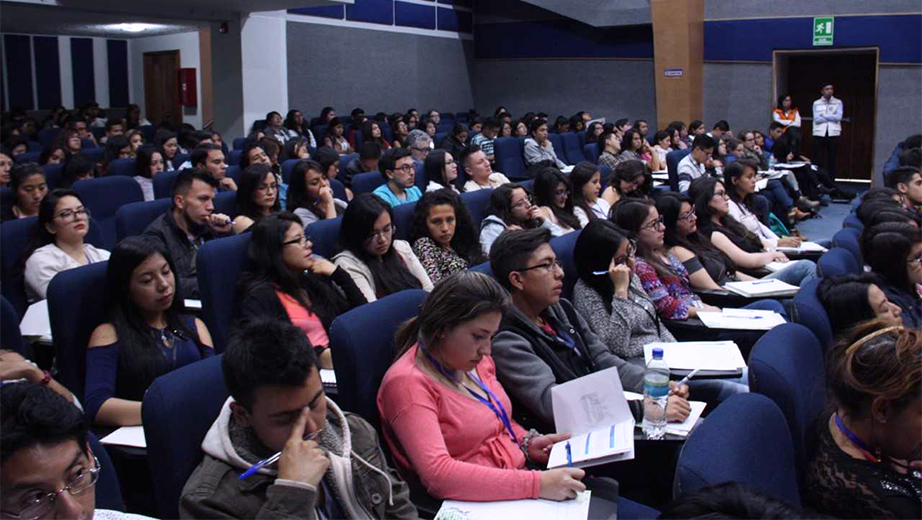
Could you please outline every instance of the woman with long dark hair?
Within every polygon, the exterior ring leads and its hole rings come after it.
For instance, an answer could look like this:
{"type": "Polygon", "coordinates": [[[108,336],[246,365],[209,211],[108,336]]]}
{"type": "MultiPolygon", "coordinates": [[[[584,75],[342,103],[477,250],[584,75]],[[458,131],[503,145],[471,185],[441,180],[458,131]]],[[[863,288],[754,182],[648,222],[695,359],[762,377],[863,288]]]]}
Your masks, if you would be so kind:
{"type": "Polygon", "coordinates": [[[603,195],[607,200],[615,196],[614,201],[609,200],[612,206],[624,197],[651,199],[653,193],[652,174],[646,163],[639,160],[625,160],[616,165],[612,172],[609,182],[611,188],[615,188],[611,194],[608,189],[603,195]]]}
{"type": "Polygon", "coordinates": [[[548,224],[553,236],[557,237],[581,228],[579,220],[575,214],[569,179],[557,168],[549,166],[542,169],[535,178],[535,195],[536,203],[540,208],[544,219],[548,224]]]}
{"type": "Polygon", "coordinates": [[[535,228],[548,225],[539,207],[535,205],[532,196],[525,187],[513,183],[507,183],[493,190],[487,210],[487,216],[481,224],[480,233],[480,242],[484,255],[488,256],[493,243],[502,232],[508,230],[535,228]]]}
{"type": "Polygon", "coordinates": [[[273,171],[266,164],[254,164],[244,169],[239,178],[236,198],[237,216],[234,220],[234,230],[236,234],[243,233],[262,218],[281,209],[279,198],[279,184],[273,171]]]}
{"type": "Polygon", "coordinates": [[[871,267],[872,271],[881,277],[881,288],[890,300],[901,307],[903,323],[908,327],[922,328],[922,300],[917,289],[922,282],[922,234],[917,226],[912,224],[893,222],[886,222],[865,229],[861,236],[861,250],[864,261],[871,267]]]}
{"type": "MultiPolygon", "coordinates": [[[[801,239],[797,237],[780,237],[761,221],[757,213],[754,200],[756,191],[758,165],[748,160],[738,160],[727,166],[724,170],[724,182],[729,198],[729,214],[744,226],[748,230],[759,237],[765,249],[772,250],[778,247],[798,247],[801,243],[801,239]]],[[[809,214],[801,212],[792,206],[784,206],[789,202],[793,204],[792,198],[788,197],[783,186],[776,180],[769,180],[775,189],[770,188],[765,192],[770,199],[781,212],[782,217],[786,217],[795,221],[809,214]]]]}
{"type": "MultiPolygon", "coordinates": [[[[576,165],[570,174],[569,178],[572,186],[573,213],[577,218],[582,229],[591,221],[598,218],[606,219],[610,210],[610,206],[606,199],[601,195],[601,175],[598,167],[590,162],[582,161],[576,165]]],[[[609,186],[606,191],[611,190],[609,186]]]]}
{"type": "Polygon", "coordinates": [[[469,133],[468,128],[462,123],[455,123],[451,128],[448,135],[441,143],[435,143],[434,138],[432,141],[436,147],[444,149],[455,157],[461,157],[462,153],[467,145],[469,133]]]}
{"type": "Polygon", "coordinates": [[[157,377],[186,365],[214,355],[210,334],[202,321],[184,312],[184,300],[178,289],[174,266],[169,254],[159,241],[150,236],[127,237],[116,245],[109,260],[106,275],[106,311],[108,321],[98,326],[91,335],[86,355],[85,411],[89,422],[112,426],[141,425],[141,402],[146,390],[157,377]]]}
{"type": "Polygon", "coordinates": [[[902,326],[901,308],[890,300],[879,286],[887,283],[872,273],[848,274],[823,278],[817,286],[816,293],[828,316],[833,337],[837,338],[861,322],[874,319],[880,319],[888,326],[902,326]]]}
{"type": "Polygon", "coordinates": [[[394,239],[395,228],[392,207],[373,194],[367,193],[355,196],[344,214],[339,237],[338,252],[333,258],[334,263],[346,270],[369,302],[405,289],[424,289],[431,292],[433,285],[425,270],[406,241],[394,239]]]}
{"type": "Polygon", "coordinates": [[[126,136],[122,135],[117,135],[109,138],[106,143],[103,157],[102,168],[102,172],[108,172],[109,165],[114,161],[118,159],[126,159],[131,157],[131,145],[126,136]]]}
{"type": "Polygon", "coordinates": [[[392,147],[392,146],[385,137],[381,128],[381,123],[371,119],[367,119],[362,125],[362,134],[363,142],[372,141],[378,144],[382,152],[382,153],[392,147]]]}
{"type": "Polygon", "coordinates": [[[644,162],[651,170],[656,171],[665,169],[665,165],[661,164],[659,158],[650,145],[643,136],[637,129],[632,128],[624,132],[621,145],[621,155],[628,160],[639,160],[644,162]]]}
{"type": "Polygon", "coordinates": [[[153,143],[160,151],[163,156],[164,166],[164,171],[170,171],[183,168],[187,166],[183,165],[178,168],[174,166],[173,161],[180,150],[176,134],[165,130],[159,130],[154,137],[153,143]]]}
{"type": "Polygon", "coordinates": [[[288,112],[284,122],[284,127],[289,130],[289,134],[293,133],[305,139],[307,139],[309,147],[314,148],[318,147],[316,140],[307,123],[301,111],[296,109],[293,109],[288,112]]]}
{"type": "Polygon", "coordinates": [[[470,214],[458,195],[450,190],[444,189],[425,193],[415,206],[410,235],[414,252],[427,272],[433,284],[450,275],[486,260],[482,253],[470,214]]]}
{"type": "Polygon", "coordinates": [[[457,193],[465,191],[458,175],[459,167],[455,157],[449,152],[441,149],[436,149],[428,154],[424,162],[424,170],[428,183],[426,191],[435,191],[448,188],[457,193]]]}
{"type": "Polygon", "coordinates": [[[162,151],[157,147],[153,145],[144,145],[137,149],[137,157],[135,165],[135,174],[134,178],[141,187],[145,202],[154,200],[153,181],[153,177],[163,172],[165,167],[165,159],[162,151]]]}
{"type": "Polygon", "coordinates": [[[313,160],[305,159],[298,162],[292,170],[287,195],[287,209],[299,217],[304,228],[316,221],[335,218],[344,212],[348,204],[344,201],[335,198],[328,179],[320,164],[313,160]]]}
{"type": "Polygon", "coordinates": [[[305,232],[298,217],[287,210],[264,218],[254,226],[248,252],[250,270],[244,272],[238,285],[236,315],[243,322],[262,317],[274,318],[290,322],[303,331],[315,349],[324,368],[332,368],[332,358],[330,350],[329,328],[337,315],[366,303],[366,299],[346,271],[327,260],[312,254],[312,242],[305,232]]]}
{"type": "Polygon", "coordinates": [[[43,170],[34,162],[16,166],[11,169],[9,187],[14,195],[13,204],[5,206],[0,211],[0,222],[38,215],[41,201],[46,195],[48,190],[46,178],[43,170]]]}

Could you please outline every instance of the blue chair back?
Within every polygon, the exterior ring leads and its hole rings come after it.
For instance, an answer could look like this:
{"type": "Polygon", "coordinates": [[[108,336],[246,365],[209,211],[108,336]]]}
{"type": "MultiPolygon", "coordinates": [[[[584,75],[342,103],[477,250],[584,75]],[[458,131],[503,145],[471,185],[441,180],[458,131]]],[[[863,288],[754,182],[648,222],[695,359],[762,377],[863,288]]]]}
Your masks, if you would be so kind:
{"type": "Polygon", "coordinates": [[[153,177],[153,186],[155,199],[170,198],[172,190],[173,184],[178,176],[180,169],[168,172],[162,172],[153,177]]]}
{"type": "Polygon", "coordinates": [[[494,149],[496,169],[511,179],[524,179],[526,170],[523,158],[523,147],[522,143],[518,138],[512,137],[494,139],[494,149]]]}
{"type": "Polygon", "coordinates": [[[377,392],[384,375],[394,359],[393,337],[400,324],[416,315],[427,294],[424,290],[414,289],[399,292],[346,312],[335,319],[330,329],[331,344],[337,345],[333,350],[334,368],[337,380],[338,404],[344,409],[358,414],[376,427],[380,427],[380,419],[376,404],[377,392]]]}
{"type": "Polygon", "coordinates": [[[562,137],[561,138],[561,134],[549,133],[548,138],[551,142],[558,159],[565,163],[569,164],[569,162],[566,155],[562,137]]]}
{"type": "Polygon", "coordinates": [[[564,274],[564,288],[561,296],[568,299],[572,298],[573,289],[578,278],[574,253],[575,245],[581,231],[573,231],[562,236],[552,239],[550,244],[556,255],[558,260],[563,266],[564,274]]]}
{"type": "Polygon", "coordinates": [[[862,221],[854,214],[848,214],[843,220],[842,226],[845,228],[854,228],[860,231],[864,230],[864,225],[862,221]]]}
{"type": "Polygon", "coordinates": [[[801,286],[794,298],[794,305],[796,313],[796,321],[810,329],[824,348],[832,344],[833,336],[830,321],[827,313],[817,295],[817,287],[822,279],[814,279],[801,286]]]}
{"type": "Polygon", "coordinates": [[[851,252],[845,249],[837,247],[834,247],[821,256],[817,263],[820,274],[824,277],[829,277],[847,274],[859,274],[863,270],[851,252]]]}
{"type": "Polygon", "coordinates": [[[202,308],[203,319],[213,339],[216,352],[223,352],[229,335],[236,298],[237,283],[247,264],[247,255],[251,234],[245,234],[212,240],[205,243],[198,251],[196,258],[196,269],[202,308]]]}
{"type": "Polygon", "coordinates": [[[363,193],[370,193],[385,183],[385,181],[379,172],[368,172],[355,175],[352,180],[352,188],[355,195],[363,193]]]}
{"type": "Polygon", "coordinates": [[[0,349],[12,350],[28,358],[32,357],[26,352],[19,326],[21,318],[14,307],[6,297],[0,296],[0,349]]]}
{"type": "Polygon", "coordinates": [[[730,481],[741,483],[757,491],[800,505],[792,441],[784,415],[775,403],[764,395],[745,393],[734,395],[719,405],[688,437],[680,453],[676,471],[675,496],[730,481]]]}
{"type": "Polygon", "coordinates": [[[813,450],[809,441],[815,436],[815,423],[825,409],[825,374],[823,349],[812,332],[802,325],[787,323],[765,333],[756,343],[749,356],[749,379],[750,391],[767,396],[778,406],[784,415],[792,438],[798,477],[802,476],[813,450]]]}
{"type": "Polygon", "coordinates": [[[394,218],[394,223],[396,227],[394,238],[399,240],[410,241],[410,232],[417,200],[413,202],[402,204],[393,208],[394,218]]]}
{"type": "Polygon", "coordinates": [[[225,191],[227,192],[218,193],[214,200],[214,213],[218,213],[226,215],[232,218],[237,217],[236,196],[236,192],[230,191],[225,191]]]}
{"type": "Polygon", "coordinates": [[[122,498],[118,476],[115,467],[104,446],[93,432],[88,432],[88,442],[93,453],[99,461],[100,465],[100,470],[97,482],[95,486],[95,505],[96,509],[102,509],[120,511],[124,512],[125,508],[122,498]]]}
{"type": "Polygon", "coordinates": [[[860,246],[860,240],[861,230],[850,227],[839,230],[833,237],[833,243],[834,247],[846,249],[850,252],[859,265],[863,268],[864,264],[863,257],[860,246]]]}
{"type": "Polygon", "coordinates": [[[348,200],[346,189],[343,183],[336,179],[329,179],[330,186],[333,192],[335,198],[342,200],[347,202],[348,200]]]}
{"type": "Polygon", "coordinates": [[[27,152],[19,154],[13,157],[15,163],[18,164],[34,163],[38,163],[40,158],[41,152],[27,152]]]}
{"type": "Polygon", "coordinates": [[[45,175],[49,191],[57,188],[63,170],[64,164],[49,164],[41,167],[45,175]]]}
{"type": "Polygon", "coordinates": [[[477,191],[462,193],[460,198],[470,213],[475,230],[479,230],[483,220],[486,216],[487,209],[493,189],[482,189],[477,191]]]}
{"type": "Polygon", "coordinates": [[[105,308],[105,276],[108,262],[98,262],[93,264],[60,272],[52,278],[47,290],[49,316],[52,334],[58,381],[70,390],[79,400],[84,401],[84,394],[86,366],[86,348],[93,330],[107,319],[105,308]]]}
{"type": "Polygon", "coordinates": [[[678,163],[692,151],[689,147],[688,149],[668,152],[666,158],[669,184],[670,190],[678,192],[678,163]]]}
{"type": "Polygon", "coordinates": [[[334,219],[327,219],[318,221],[307,226],[305,229],[306,234],[311,237],[313,245],[313,253],[317,254],[327,259],[331,258],[335,253],[338,239],[342,222],[342,217],[338,217],[334,219]]]}
{"type": "Polygon", "coordinates": [[[240,176],[242,172],[242,168],[238,165],[229,165],[225,173],[226,177],[233,179],[236,183],[238,181],[240,176]]]}
{"type": "Polygon", "coordinates": [[[579,141],[579,145],[582,149],[586,146],[587,142],[587,130],[583,130],[576,133],[577,136],[579,141]]]}
{"type": "Polygon", "coordinates": [[[190,154],[177,153],[173,158],[172,163],[174,168],[179,169],[182,165],[184,163],[190,160],[190,154]]]}
{"type": "Polygon", "coordinates": [[[172,199],[168,198],[164,198],[151,201],[134,202],[120,207],[116,213],[116,238],[118,242],[127,237],[141,235],[150,224],[158,217],[168,211],[172,208],[172,199]]]}
{"type": "Polygon", "coordinates": [[[76,182],[73,188],[80,196],[85,205],[91,210],[94,219],[98,222],[106,244],[114,245],[116,241],[116,212],[121,206],[133,202],[139,202],[144,200],[140,185],[133,178],[121,176],[92,179],[76,182]]]}
{"type": "MultiPolygon", "coordinates": [[[[16,203],[16,199],[15,195],[12,190],[8,187],[0,187],[0,206],[4,207],[9,206],[16,203]]],[[[46,179],[47,182],[47,176],[46,179]]]]}
{"type": "Polygon", "coordinates": [[[92,148],[97,148],[97,143],[93,140],[89,138],[82,138],[81,141],[81,150],[84,150],[92,148]]]}
{"type": "Polygon", "coordinates": [[[47,147],[53,144],[61,130],[61,128],[47,128],[39,131],[37,135],[39,143],[41,144],[43,148],[47,147]]]}
{"type": "Polygon", "coordinates": [[[121,176],[134,177],[136,174],[136,168],[137,158],[128,158],[126,159],[116,159],[109,163],[107,171],[107,177],[116,176],[121,176]]]}
{"type": "Polygon", "coordinates": [[[437,132],[432,139],[435,145],[435,148],[443,148],[443,142],[448,135],[448,131],[443,131],[441,132],[437,132]]]}
{"type": "Polygon", "coordinates": [[[232,140],[232,149],[235,150],[241,150],[245,147],[246,139],[245,137],[239,137],[232,140]]]}
{"type": "Polygon", "coordinates": [[[27,148],[28,152],[34,152],[40,154],[43,150],[43,146],[39,142],[31,140],[27,142],[27,148]]]}
{"type": "Polygon", "coordinates": [[[222,356],[215,356],[204,360],[190,364],[159,377],[151,384],[142,401],[142,421],[145,434],[154,501],[157,505],[160,518],[179,518],[178,505],[184,485],[203,458],[202,443],[206,434],[216,419],[229,394],[225,384],[221,366],[222,356]]]}
{"type": "Polygon", "coordinates": [[[563,142],[564,151],[566,155],[566,161],[573,166],[586,159],[581,147],[578,136],[572,132],[567,132],[559,135],[563,142]]]}
{"type": "Polygon", "coordinates": [[[153,141],[156,131],[156,125],[141,125],[137,128],[144,136],[144,142],[149,143],[153,141]]]}
{"type": "Polygon", "coordinates": [[[229,152],[226,159],[229,166],[235,166],[239,165],[241,156],[243,151],[242,149],[237,149],[235,148],[229,152]]]}
{"type": "Polygon", "coordinates": [[[352,153],[348,154],[342,155],[340,157],[339,166],[340,170],[344,170],[349,163],[354,159],[359,157],[359,153],[352,153]]]}
{"type": "Polygon", "coordinates": [[[281,166],[281,172],[283,181],[286,185],[290,183],[291,174],[294,168],[298,163],[302,159],[290,159],[283,162],[281,166]]]}
{"type": "Polygon", "coordinates": [[[471,270],[483,273],[491,277],[494,277],[494,274],[492,270],[491,265],[489,261],[470,267],[470,271],[471,270]]]}
{"type": "MultiPolygon", "coordinates": [[[[90,127],[90,131],[98,142],[106,133],[105,127],[90,127]]],[[[105,143],[100,143],[100,147],[105,147],[105,143]]],[[[106,117],[101,115],[100,117],[106,117]]]]}
{"type": "Polygon", "coordinates": [[[596,142],[586,144],[583,149],[585,158],[594,164],[597,164],[600,154],[599,144],[596,142]]]}
{"type": "Polygon", "coordinates": [[[105,150],[103,147],[89,147],[84,146],[78,154],[85,157],[94,163],[98,163],[103,161],[104,154],[105,150]]]}
{"type": "MultiPolygon", "coordinates": [[[[425,193],[428,183],[425,171],[425,162],[419,162],[415,164],[415,172],[414,185],[419,188],[422,193],[425,193]]],[[[460,177],[463,173],[463,169],[459,168],[458,171],[460,177]]],[[[466,174],[463,176],[466,177],[466,174]]]]}

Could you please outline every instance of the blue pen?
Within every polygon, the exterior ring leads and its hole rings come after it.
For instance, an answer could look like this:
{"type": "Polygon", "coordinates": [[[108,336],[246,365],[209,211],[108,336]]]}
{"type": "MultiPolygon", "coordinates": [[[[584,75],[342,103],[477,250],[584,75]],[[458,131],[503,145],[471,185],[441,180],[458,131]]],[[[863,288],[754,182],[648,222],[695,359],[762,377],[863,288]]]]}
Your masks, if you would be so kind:
{"type": "MultiPolygon", "coordinates": [[[[281,451],[268,458],[261,460],[252,466],[238,477],[239,480],[244,480],[257,473],[262,467],[270,465],[276,462],[281,457],[282,453],[281,451]]],[[[322,428],[304,437],[304,440],[310,440],[314,438],[322,432],[322,428]]]]}
{"type": "Polygon", "coordinates": [[[566,443],[567,465],[569,467],[573,467],[572,457],[571,446],[569,441],[566,442],[566,443]]]}

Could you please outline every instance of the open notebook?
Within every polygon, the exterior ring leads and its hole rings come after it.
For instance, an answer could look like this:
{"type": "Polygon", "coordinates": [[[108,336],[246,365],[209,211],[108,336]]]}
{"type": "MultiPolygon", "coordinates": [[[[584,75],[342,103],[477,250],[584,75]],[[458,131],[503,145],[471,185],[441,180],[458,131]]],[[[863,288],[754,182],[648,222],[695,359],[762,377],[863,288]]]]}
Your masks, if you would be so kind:
{"type": "MultiPolygon", "coordinates": [[[[747,297],[793,296],[800,288],[777,279],[764,279],[759,280],[738,282],[727,282],[724,287],[733,292],[747,297]]],[[[786,265],[780,262],[775,264],[786,265]]]]}

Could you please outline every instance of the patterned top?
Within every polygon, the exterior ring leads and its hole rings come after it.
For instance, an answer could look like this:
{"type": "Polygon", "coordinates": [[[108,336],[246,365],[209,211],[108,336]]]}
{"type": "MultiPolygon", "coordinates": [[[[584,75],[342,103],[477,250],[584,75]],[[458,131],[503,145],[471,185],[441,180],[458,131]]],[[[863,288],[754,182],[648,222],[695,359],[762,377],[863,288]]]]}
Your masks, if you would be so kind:
{"type": "Polygon", "coordinates": [[[651,264],[638,257],[635,261],[635,272],[641,281],[643,288],[653,301],[659,316],[663,319],[683,320],[689,318],[689,308],[701,305],[701,300],[691,289],[687,270],[677,257],[667,253],[672,275],[661,278],[651,264]]]}
{"type": "Polygon", "coordinates": [[[417,240],[413,245],[413,251],[425,269],[432,283],[436,284],[442,279],[469,267],[469,263],[452,250],[441,247],[429,237],[424,237],[417,240]]]}
{"type": "Polygon", "coordinates": [[[603,166],[608,166],[613,172],[617,165],[628,160],[628,158],[619,154],[620,155],[614,155],[606,151],[599,156],[598,165],[603,166]]]}

